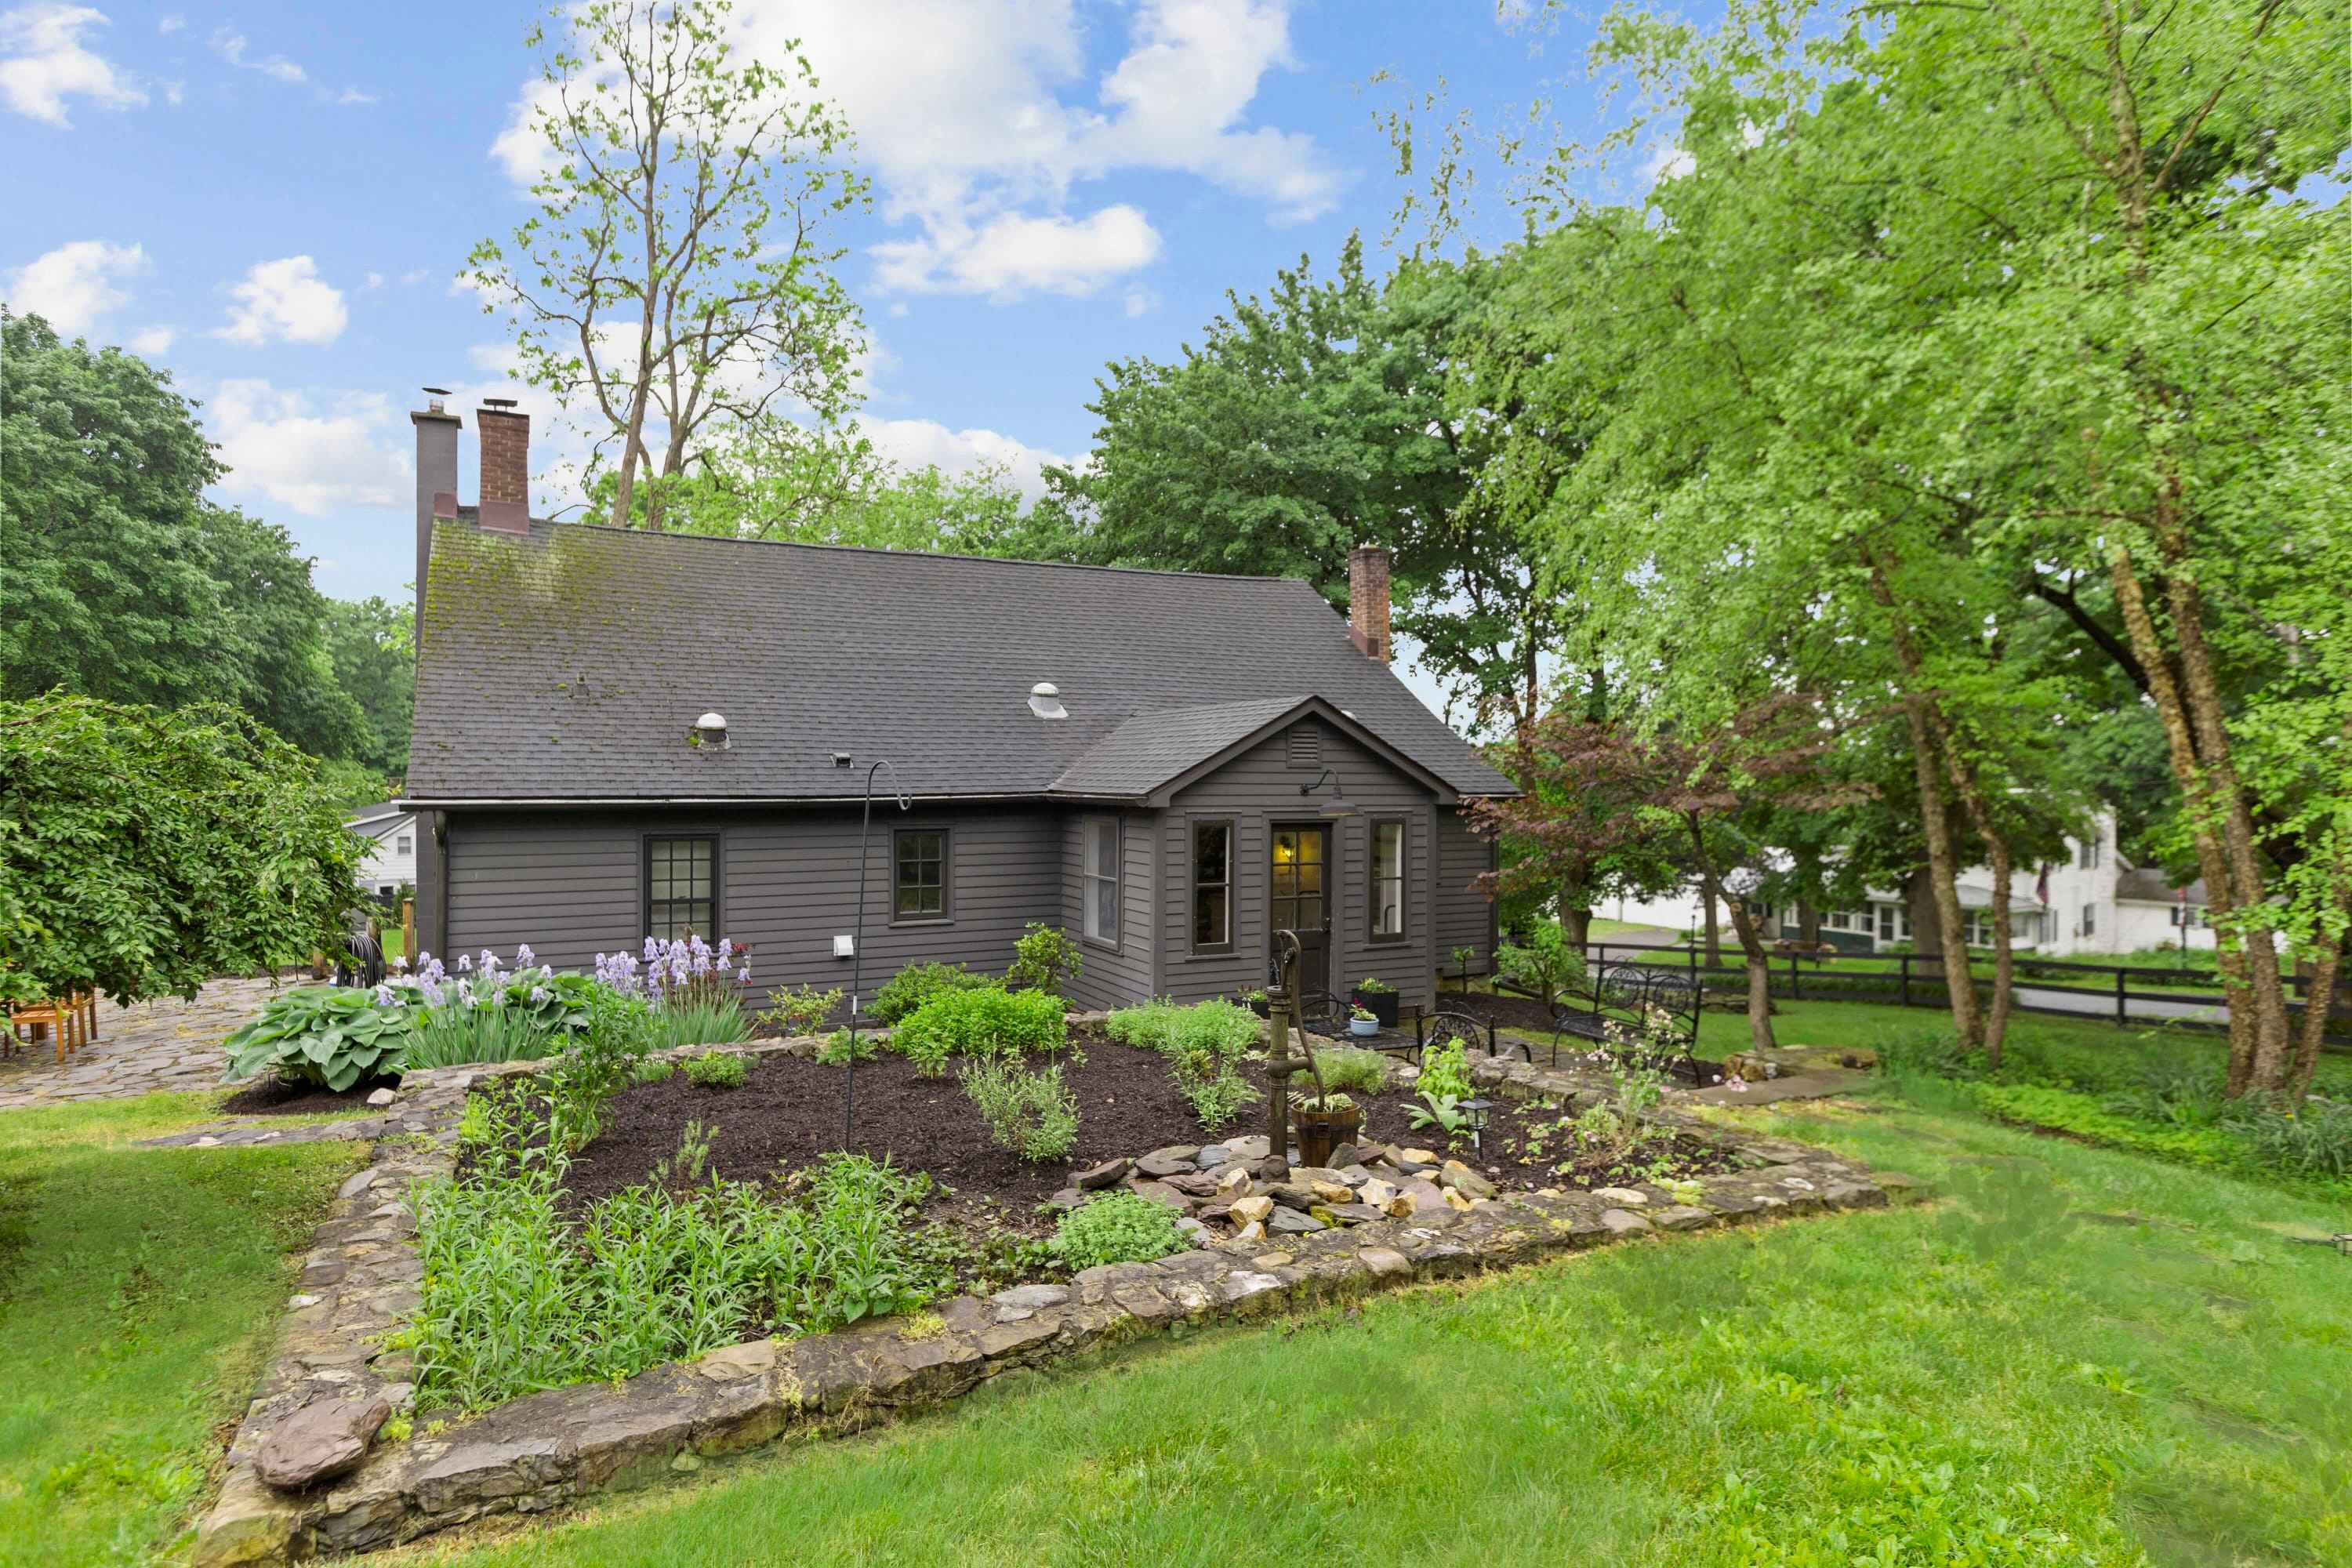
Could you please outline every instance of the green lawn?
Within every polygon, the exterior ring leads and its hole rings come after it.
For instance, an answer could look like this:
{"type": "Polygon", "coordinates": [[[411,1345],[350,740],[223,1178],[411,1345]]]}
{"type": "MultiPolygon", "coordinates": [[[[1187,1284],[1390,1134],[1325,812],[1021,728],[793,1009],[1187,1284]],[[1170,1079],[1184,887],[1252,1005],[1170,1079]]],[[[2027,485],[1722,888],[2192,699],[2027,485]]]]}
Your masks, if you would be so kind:
{"type": "Polygon", "coordinates": [[[0,1111],[0,1564],[88,1564],[147,1562],[184,1533],[222,1446],[217,1430],[248,1398],[294,1275],[292,1250],[303,1247],[339,1181],[355,1168],[361,1150],[346,1142],[271,1148],[138,1149],[130,1144],[208,1119],[219,1095],[163,1095],[70,1109],[0,1111]]]}
{"type": "Polygon", "coordinates": [[[1485,1286],[1428,1289],[1257,1331],[1227,1331],[1031,1380],[882,1434],[751,1459],[699,1484],[613,1502],[574,1522],[421,1552],[465,1566],[636,1563],[1294,1563],[1751,1565],[2214,1564],[2352,1562],[2352,1261],[2289,1238],[2347,1224],[2345,1213],[2216,1176],[2009,1130],[1969,1113],[1958,1094],[1933,1084],[1838,1106],[1737,1114],[1918,1176],[1939,1195],[1918,1206],[1646,1243],[1575,1258],[1485,1286]]]}

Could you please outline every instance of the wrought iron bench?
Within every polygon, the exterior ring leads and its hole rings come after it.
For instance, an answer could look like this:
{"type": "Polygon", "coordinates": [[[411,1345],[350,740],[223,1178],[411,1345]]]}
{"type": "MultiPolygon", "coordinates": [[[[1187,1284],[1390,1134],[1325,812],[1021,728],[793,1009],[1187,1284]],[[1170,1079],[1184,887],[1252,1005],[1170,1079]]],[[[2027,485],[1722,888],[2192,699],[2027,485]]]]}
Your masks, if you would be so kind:
{"type": "Polygon", "coordinates": [[[1554,1005],[1552,1060],[1556,1066],[1562,1039],[1582,1040],[1622,1059],[1631,1055],[1612,1032],[1639,1038],[1649,1020],[1662,1016],[1671,1026],[1672,1051],[1664,1065],[1669,1072],[1696,1083],[1699,1075],[1694,1050],[1700,1007],[1700,989],[1696,978],[1686,971],[1623,961],[1605,965],[1594,979],[1588,1006],[1567,999],[1554,1005]]]}

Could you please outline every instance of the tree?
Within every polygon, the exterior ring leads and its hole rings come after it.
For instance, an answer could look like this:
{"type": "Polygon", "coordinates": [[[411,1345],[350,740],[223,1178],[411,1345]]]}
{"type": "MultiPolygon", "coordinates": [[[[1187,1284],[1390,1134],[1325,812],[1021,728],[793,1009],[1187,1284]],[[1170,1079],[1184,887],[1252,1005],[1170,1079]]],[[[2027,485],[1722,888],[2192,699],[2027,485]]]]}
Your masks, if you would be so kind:
{"type": "MultiPolygon", "coordinates": [[[[1757,701],[1717,727],[1689,735],[1619,721],[1595,721],[1556,709],[1535,724],[1524,757],[1539,786],[1517,798],[1474,802],[1471,816],[1484,832],[1515,834],[1556,854],[1574,854],[1595,861],[1623,855],[1674,856],[1707,888],[1722,889],[1746,960],[1750,1039],[1760,1049],[1773,1047],[1769,957],[1748,904],[1769,864],[1771,847],[1766,830],[1776,811],[1792,807],[1820,809],[1841,804],[1843,795],[1822,786],[1816,771],[1831,742],[1818,701],[1800,693],[1757,701]]],[[[1486,874],[1490,891],[1499,874],[1486,874]]]]}
{"type": "Polygon", "coordinates": [[[1344,606],[1349,552],[1360,544],[1382,544],[1391,551],[1392,622],[1472,724],[1523,728],[1541,707],[1544,657],[1556,643],[1562,605],[1536,578],[1512,510],[1475,498],[1470,484],[1494,426],[1474,386],[1453,378],[1456,342],[1481,317],[1492,273],[1485,260],[1408,262],[1383,282],[1366,273],[1360,237],[1349,237],[1328,279],[1317,279],[1307,259],[1281,272],[1265,299],[1229,295],[1229,308],[1174,364],[1140,358],[1110,363],[1089,408],[1101,420],[1085,466],[1047,468],[1048,500],[1088,557],[1108,563],[1305,578],[1344,606]]]}
{"type": "Polygon", "coordinates": [[[221,704],[173,711],[58,695],[0,703],[0,1000],[24,1000],[98,989],[125,1004],[166,994],[190,996],[213,975],[298,962],[340,944],[344,915],[359,900],[353,880],[365,842],[341,826],[340,811],[318,788],[318,764],[243,713],[221,704]]]}
{"type": "Polygon", "coordinates": [[[778,62],[736,58],[724,36],[730,8],[725,0],[593,0],[556,10],[528,35],[528,47],[546,50],[530,125],[552,161],[530,186],[537,208],[504,245],[486,238],[472,251],[469,277],[493,310],[509,311],[527,382],[548,390],[591,426],[595,470],[610,466],[609,516],[615,526],[663,527],[666,488],[734,443],[767,441],[799,417],[824,426],[851,407],[863,337],[856,305],[829,269],[845,252],[824,237],[827,223],[866,201],[866,183],[844,164],[851,138],[795,45],[778,62]],[[656,490],[640,514],[640,482],[656,490]]]}
{"type": "Polygon", "coordinates": [[[361,709],[337,682],[323,632],[329,604],[311,584],[310,566],[282,529],[205,500],[205,490],[225,474],[197,420],[196,406],[172,388],[170,375],[121,351],[62,342],[40,317],[8,318],[0,349],[9,377],[0,431],[8,470],[0,489],[0,698],[24,698],[58,689],[113,701],[168,708],[205,701],[231,702],[316,755],[343,756],[361,744],[361,709]]]}
{"type": "Polygon", "coordinates": [[[329,600],[326,605],[326,642],[336,685],[354,701],[361,717],[360,732],[351,758],[389,779],[405,777],[415,697],[414,616],[411,607],[372,597],[356,602],[329,600]]]}

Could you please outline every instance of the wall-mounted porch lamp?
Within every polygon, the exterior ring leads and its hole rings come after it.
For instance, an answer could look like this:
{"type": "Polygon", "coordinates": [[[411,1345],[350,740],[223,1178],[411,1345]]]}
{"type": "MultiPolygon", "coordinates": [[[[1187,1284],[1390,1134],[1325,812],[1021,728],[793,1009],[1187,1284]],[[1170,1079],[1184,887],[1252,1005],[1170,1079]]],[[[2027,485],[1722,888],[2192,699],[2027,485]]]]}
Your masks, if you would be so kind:
{"type": "Polygon", "coordinates": [[[1342,787],[1333,768],[1324,767],[1313,782],[1299,787],[1301,797],[1310,795],[1328,781],[1332,784],[1331,797],[1321,805],[1320,814],[1324,818],[1339,819],[1356,815],[1356,806],[1344,798],[1342,787]]]}

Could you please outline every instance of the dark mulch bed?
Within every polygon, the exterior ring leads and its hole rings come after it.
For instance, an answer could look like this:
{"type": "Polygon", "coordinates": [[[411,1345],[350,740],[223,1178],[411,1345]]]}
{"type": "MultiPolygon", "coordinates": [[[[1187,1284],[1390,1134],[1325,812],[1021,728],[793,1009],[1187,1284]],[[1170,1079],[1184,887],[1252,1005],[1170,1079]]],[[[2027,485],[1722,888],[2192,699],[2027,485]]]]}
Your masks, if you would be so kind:
{"type": "MultiPolygon", "coordinates": [[[[887,1053],[856,1065],[854,1150],[931,1175],[966,1203],[992,1201],[1020,1218],[1068,1181],[1072,1170],[1172,1144],[1211,1142],[1262,1126],[1263,1105],[1245,1109],[1234,1126],[1215,1133],[1204,1132],[1158,1054],[1089,1035],[1073,1035],[1087,1059],[1064,1073],[1078,1099],[1081,1130],[1068,1159],[1033,1165],[994,1144],[956,1077],[919,1078],[908,1059],[887,1053]]],[[[681,1073],[624,1091],[608,1109],[600,1135],[575,1157],[566,1179],[567,1197],[583,1205],[643,1181],[656,1163],[676,1155],[686,1122],[700,1121],[710,1134],[710,1168],[730,1179],[764,1181],[813,1164],[843,1146],[844,1069],[798,1057],[756,1058],[745,1085],[734,1089],[697,1088],[681,1073]]]]}
{"type": "Polygon", "coordinates": [[[1532,1161],[1525,1157],[1524,1143],[1533,1129],[1553,1123],[1570,1112],[1508,1100],[1496,1100],[1479,1148],[1465,1133],[1449,1147],[1440,1128],[1412,1128],[1409,1112],[1417,1098],[1405,1089],[1392,1089],[1376,1096],[1350,1095],[1365,1111],[1364,1139],[1402,1148],[1419,1148],[1470,1163],[1507,1189],[1591,1188],[1651,1178],[1648,1166],[1663,1156],[1668,1163],[1664,1174],[1676,1179],[1732,1170],[1736,1163],[1717,1143],[1684,1133],[1645,1143],[1632,1162],[1641,1169],[1630,1170],[1601,1160],[1578,1157],[1573,1140],[1565,1133],[1547,1134],[1542,1159],[1532,1161]],[[1572,1166],[1567,1173],[1555,1169],[1565,1162],[1572,1166]]]}
{"type": "Polygon", "coordinates": [[[275,1079],[263,1079],[250,1083],[226,1100],[220,1109],[226,1114],[257,1116],[286,1116],[361,1111],[369,1109],[364,1102],[368,1095],[382,1088],[397,1088],[398,1077],[367,1079],[341,1092],[309,1083],[275,1079]]]}

